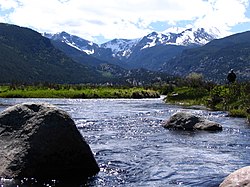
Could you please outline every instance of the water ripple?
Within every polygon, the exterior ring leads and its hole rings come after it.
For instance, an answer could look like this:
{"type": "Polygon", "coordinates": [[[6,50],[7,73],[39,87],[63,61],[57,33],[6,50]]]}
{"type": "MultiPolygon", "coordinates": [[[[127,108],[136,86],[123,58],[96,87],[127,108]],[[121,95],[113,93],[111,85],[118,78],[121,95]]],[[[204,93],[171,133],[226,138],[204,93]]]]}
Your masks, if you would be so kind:
{"type": "MultiPolygon", "coordinates": [[[[101,169],[98,175],[90,179],[82,186],[91,186],[95,187],[104,186],[126,186],[130,187],[139,186],[148,186],[163,187],[170,186],[211,187],[218,186],[225,176],[237,169],[244,166],[250,165],[250,128],[244,119],[227,117],[227,113],[218,111],[214,112],[205,110],[189,108],[183,108],[171,105],[167,105],[160,99],[92,99],[42,99],[42,101],[54,104],[67,111],[74,119],[79,130],[89,144],[101,169]],[[223,127],[223,131],[214,133],[199,132],[172,131],[163,128],[161,124],[177,111],[182,111],[191,112],[220,123],[223,127]]],[[[0,103],[4,103],[7,106],[26,101],[25,99],[0,100],[0,103]]],[[[8,186],[6,181],[0,185],[8,186]]],[[[1,111],[6,106],[0,106],[1,111]]],[[[60,186],[56,182],[53,186],[60,186]]],[[[32,101],[41,101],[33,98],[32,101]]]]}

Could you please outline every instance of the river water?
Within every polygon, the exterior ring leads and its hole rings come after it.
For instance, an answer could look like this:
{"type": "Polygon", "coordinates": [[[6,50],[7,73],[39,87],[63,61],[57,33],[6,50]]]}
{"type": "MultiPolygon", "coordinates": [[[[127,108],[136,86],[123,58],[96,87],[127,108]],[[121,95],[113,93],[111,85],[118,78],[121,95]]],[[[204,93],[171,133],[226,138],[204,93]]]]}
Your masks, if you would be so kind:
{"type": "MultiPolygon", "coordinates": [[[[98,187],[105,186],[109,187],[114,186],[137,187],[141,186],[164,187],[168,186],[173,187],[177,186],[208,187],[218,186],[228,174],[242,167],[250,165],[250,126],[246,123],[245,119],[227,117],[226,112],[214,112],[203,110],[195,110],[172,105],[166,105],[161,98],[159,99],[0,99],[0,111],[11,105],[24,102],[46,102],[51,103],[68,112],[73,118],[79,130],[89,144],[101,169],[98,175],[90,179],[84,186],[98,187]],[[188,132],[167,130],[162,127],[162,123],[177,111],[188,111],[205,117],[220,123],[223,127],[223,131],[214,133],[208,132],[188,132]]],[[[6,182],[2,181],[3,186],[15,186],[14,182],[6,182]]],[[[56,182],[53,184],[47,184],[47,186],[61,186],[56,182]]]]}

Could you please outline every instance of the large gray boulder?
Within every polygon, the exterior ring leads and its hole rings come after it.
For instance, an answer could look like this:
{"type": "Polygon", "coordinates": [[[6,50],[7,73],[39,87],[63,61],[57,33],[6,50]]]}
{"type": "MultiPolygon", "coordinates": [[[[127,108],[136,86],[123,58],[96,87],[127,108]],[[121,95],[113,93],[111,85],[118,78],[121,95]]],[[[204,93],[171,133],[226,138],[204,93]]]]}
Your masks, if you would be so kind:
{"type": "Polygon", "coordinates": [[[171,116],[169,120],[168,120],[162,125],[166,128],[180,130],[187,130],[191,131],[196,130],[202,130],[213,131],[222,130],[222,126],[221,125],[217,123],[198,116],[191,113],[185,112],[179,112],[177,113],[176,113],[172,116],[171,116]]]}
{"type": "Polygon", "coordinates": [[[68,179],[85,179],[98,173],[99,168],[89,146],[81,135],[72,119],[66,112],[52,105],[41,103],[39,104],[31,103],[21,104],[11,107],[0,113],[0,177],[7,178],[25,178],[23,177],[41,179],[57,179],[61,180],[68,179]]]}
{"type": "Polygon", "coordinates": [[[235,171],[225,178],[223,182],[221,183],[219,187],[250,187],[250,166],[247,166],[235,171]]]}

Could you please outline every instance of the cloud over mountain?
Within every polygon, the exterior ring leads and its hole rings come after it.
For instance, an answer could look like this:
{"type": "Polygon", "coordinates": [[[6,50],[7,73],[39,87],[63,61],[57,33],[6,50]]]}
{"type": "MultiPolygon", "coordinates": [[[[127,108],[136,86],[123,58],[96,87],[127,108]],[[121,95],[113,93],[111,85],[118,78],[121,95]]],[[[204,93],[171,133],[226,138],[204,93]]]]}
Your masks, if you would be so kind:
{"type": "Polygon", "coordinates": [[[18,0],[0,0],[0,21],[17,24],[23,26],[30,27],[41,32],[48,32],[53,33],[64,30],[68,32],[98,43],[102,41],[118,38],[125,38],[130,39],[140,37],[154,31],[162,31],[173,26],[180,26],[185,27],[189,24],[204,28],[213,26],[218,28],[227,34],[234,25],[250,22],[247,16],[247,9],[249,5],[249,0],[191,0],[187,1],[179,0],[128,0],[124,1],[110,0],[96,0],[92,1],[72,0],[18,0]]]}

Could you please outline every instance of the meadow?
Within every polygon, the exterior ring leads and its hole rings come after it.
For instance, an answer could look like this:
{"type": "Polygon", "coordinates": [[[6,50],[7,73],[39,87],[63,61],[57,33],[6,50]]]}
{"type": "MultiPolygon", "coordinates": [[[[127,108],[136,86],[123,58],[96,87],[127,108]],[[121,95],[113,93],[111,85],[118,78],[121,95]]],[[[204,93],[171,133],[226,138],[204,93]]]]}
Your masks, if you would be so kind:
{"type": "Polygon", "coordinates": [[[52,84],[48,85],[8,85],[0,86],[0,97],[3,98],[85,98],[83,99],[92,98],[154,98],[161,97],[157,91],[151,89],[147,89],[142,87],[122,87],[100,86],[96,86],[74,85],[63,85],[52,84]]]}

